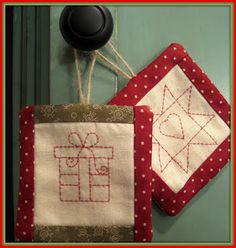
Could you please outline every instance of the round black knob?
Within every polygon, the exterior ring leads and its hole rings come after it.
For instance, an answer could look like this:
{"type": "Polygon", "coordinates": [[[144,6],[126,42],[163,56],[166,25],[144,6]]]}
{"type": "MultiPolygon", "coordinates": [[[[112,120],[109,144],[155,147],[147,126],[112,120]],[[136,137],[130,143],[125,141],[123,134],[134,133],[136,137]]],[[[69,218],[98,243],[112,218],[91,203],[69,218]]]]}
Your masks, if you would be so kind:
{"type": "Polygon", "coordinates": [[[60,28],[62,35],[66,41],[73,47],[77,49],[82,50],[88,51],[95,50],[105,45],[110,38],[113,30],[113,21],[112,16],[110,12],[106,7],[100,6],[68,6],[64,8],[61,14],[60,21],[60,28]]]}

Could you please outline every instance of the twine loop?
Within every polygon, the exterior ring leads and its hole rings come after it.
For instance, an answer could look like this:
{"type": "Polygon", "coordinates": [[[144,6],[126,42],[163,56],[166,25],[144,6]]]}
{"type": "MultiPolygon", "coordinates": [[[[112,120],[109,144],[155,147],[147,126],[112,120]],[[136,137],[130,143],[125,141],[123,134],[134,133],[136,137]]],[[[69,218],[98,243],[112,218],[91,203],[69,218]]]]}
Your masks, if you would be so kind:
{"type": "Polygon", "coordinates": [[[136,76],[132,69],[129,65],[121,55],[115,48],[110,41],[108,44],[111,49],[118,58],[123,62],[127,69],[128,69],[129,73],[128,73],[123,70],[117,65],[110,60],[105,56],[98,50],[91,52],[91,59],[88,71],[88,73],[86,81],[86,86],[87,90],[86,95],[83,94],[82,83],[80,65],[80,58],[77,50],[75,48],[74,50],[75,62],[77,74],[78,91],[80,99],[80,103],[83,104],[88,104],[90,103],[91,89],[91,85],[92,75],[97,58],[99,58],[109,64],[116,72],[130,80],[132,77],[136,76]]]}

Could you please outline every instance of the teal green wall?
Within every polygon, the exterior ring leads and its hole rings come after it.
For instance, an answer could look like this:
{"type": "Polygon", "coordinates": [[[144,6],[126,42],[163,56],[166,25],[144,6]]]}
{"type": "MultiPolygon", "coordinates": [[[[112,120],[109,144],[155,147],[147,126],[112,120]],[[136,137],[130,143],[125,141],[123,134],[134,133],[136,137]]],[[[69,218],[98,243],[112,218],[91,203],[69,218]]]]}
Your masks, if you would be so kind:
{"type": "MultiPolygon", "coordinates": [[[[115,27],[112,40],[120,52],[127,60],[136,73],[149,63],[164,49],[172,42],[178,42],[182,44],[199,65],[216,85],[228,101],[229,99],[230,71],[230,8],[225,6],[162,6],[155,5],[151,6],[122,6],[110,7],[115,23],[115,27]]],[[[230,240],[230,165],[223,169],[221,173],[198,194],[178,216],[172,217],[165,215],[153,202],[153,242],[225,242],[230,240]]],[[[52,103],[77,102],[78,98],[76,87],[75,71],[71,49],[64,43],[58,28],[58,20],[63,6],[51,7],[51,71],[50,91],[52,103]]],[[[127,80],[114,74],[105,67],[97,64],[92,81],[92,102],[99,103],[104,103],[126,84],[127,80]]],[[[103,47],[102,51],[107,53],[107,49],[103,47]]]]}

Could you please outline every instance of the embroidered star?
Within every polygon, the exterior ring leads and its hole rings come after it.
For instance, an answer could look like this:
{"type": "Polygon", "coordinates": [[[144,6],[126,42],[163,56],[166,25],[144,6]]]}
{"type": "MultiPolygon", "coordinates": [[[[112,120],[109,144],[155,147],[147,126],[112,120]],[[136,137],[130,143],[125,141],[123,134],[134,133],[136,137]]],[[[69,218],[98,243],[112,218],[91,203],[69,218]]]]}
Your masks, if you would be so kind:
{"type": "Polygon", "coordinates": [[[160,112],[154,114],[154,125],[153,144],[158,146],[158,158],[161,172],[164,172],[167,167],[171,165],[178,166],[186,173],[188,173],[190,164],[190,158],[191,152],[196,152],[196,149],[191,149],[197,146],[210,146],[217,145],[217,143],[210,133],[205,129],[215,116],[213,113],[195,113],[191,111],[192,101],[192,86],[185,89],[181,94],[176,97],[166,85],[164,87],[161,108],[160,112]]]}

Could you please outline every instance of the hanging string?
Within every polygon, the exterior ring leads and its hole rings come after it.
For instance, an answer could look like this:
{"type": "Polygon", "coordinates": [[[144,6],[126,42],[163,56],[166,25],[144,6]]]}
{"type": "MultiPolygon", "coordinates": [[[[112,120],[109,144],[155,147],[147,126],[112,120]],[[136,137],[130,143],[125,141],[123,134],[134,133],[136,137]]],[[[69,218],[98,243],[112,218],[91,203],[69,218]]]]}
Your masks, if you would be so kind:
{"type": "Polygon", "coordinates": [[[133,77],[136,76],[132,69],[129,65],[121,55],[115,48],[110,41],[108,41],[108,45],[110,46],[113,51],[117,56],[125,65],[130,72],[133,77]]]}
{"type": "Polygon", "coordinates": [[[73,49],[75,58],[75,62],[77,75],[78,91],[80,99],[80,103],[84,104],[85,103],[85,99],[83,94],[82,85],[81,75],[80,66],[80,59],[78,53],[79,52],[75,49],[73,49]]]}
{"type": "Polygon", "coordinates": [[[114,68],[115,68],[115,70],[127,78],[130,79],[133,77],[129,75],[125,72],[118,66],[111,61],[107,58],[100,52],[97,50],[95,52],[99,57],[110,65],[114,68]]]}
{"type": "Polygon", "coordinates": [[[96,54],[94,53],[92,53],[92,61],[91,61],[89,69],[86,83],[87,91],[86,97],[84,96],[82,87],[82,83],[80,65],[80,59],[78,53],[79,52],[75,49],[74,48],[75,61],[77,74],[78,90],[80,99],[80,103],[83,104],[89,104],[90,100],[91,90],[91,81],[92,75],[94,68],[94,67],[96,60],[96,54]]]}
{"type": "Polygon", "coordinates": [[[97,56],[96,57],[96,53],[92,53],[92,60],[90,66],[88,75],[87,80],[87,88],[86,103],[88,104],[90,103],[91,89],[91,83],[92,73],[94,69],[95,64],[97,56]]]}
{"type": "Polygon", "coordinates": [[[119,73],[125,77],[129,79],[130,79],[135,76],[137,76],[135,74],[129,65],[110,42],[108,42],[108,44],[111,48],[113,52],[117,55],[118,58],[122,61],[129,71],[131,75],[130,75],[124,71],[117,65],[110,60],[101,53],[100,51],[96,50],[91,53],[92,57],[90,65],[86,82],[87,93],[85,98],[83,91],[81,75],[80,64],[80,60],[78,52],[75,48],[74,50],[75,60],[76,69],[77,73],[78,91],[80,99],[80,103],[84,104],[88,104],[90,103],[91,89],[91,83],[92,75],[97,57],[99,57],[106,62],[115,69],[117,73],[119,73]]]}

